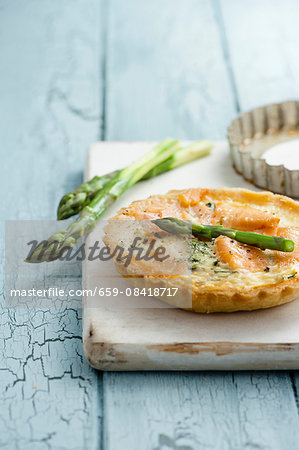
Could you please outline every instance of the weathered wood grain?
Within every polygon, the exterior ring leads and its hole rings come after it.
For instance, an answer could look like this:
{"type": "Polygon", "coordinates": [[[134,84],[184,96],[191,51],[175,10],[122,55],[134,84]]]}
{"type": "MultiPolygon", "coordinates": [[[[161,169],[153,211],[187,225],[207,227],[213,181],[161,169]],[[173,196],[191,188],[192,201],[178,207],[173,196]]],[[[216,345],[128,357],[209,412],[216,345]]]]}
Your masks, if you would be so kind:
{"type": "MultiPolygon", "coordinates": [[[[238,68],[247,57],[245,49],[231,60],[231,41],[230,36],[234,34],[234,45],[238,47],[239,34],[234,32],[234,26],[240,27],[237,16],[227,24],[223,17],[227,17],[225,0],[219,8],[218,2],[192,1],[151,1],[145,6],[136,1],[128,1],[124,4],[120,1],[112,0],[109,6],[108,53],[106,78],[107,94],[106,135],[108,139],[151,139],[163,137],[167,134],[189,139],[202,137],[217,138],[224,136],[225,128],[233,114],[238,111],[240,99],[242,108],[248,108],[257,101],[257,94],[251,97],[253,91],[259,92],[258,82],[265,70],[257,65],[253,85],[246,82],[249,73],[238,78],[238,68]]],[[[105,415],[104,442],[107,449],[136,449],[163,450],[167,448],[191,450],[206,448],[233,449],[246,448],[285,449],[296,447],[298,440],[298,417],[296,403],[292,386],[298,381],[290,379],[288,373],[216,373],[164,374],[158,373],[136,374],[104,374],[104,405],[105,415]]],[[[242,16],[253,14],[247,2],[230,2],[228,8],[242,11],[242,16]]],[[[270,22],[271,30],[264,30],[265,35],[276,35],[275,24],[270,22]]],[[[268,90],[269,98],[272,92],[265,83],[262,90],[265,98],[268,90]]],[[[262,4],[254,2],[256,14],[262,4]]],[[[254,31],[247,30],[247,40],[254,31]]],[[[251,66],[247,65],[246,70],[250,73],[251,66]]],[[[277,2],[273,8],[280,8],[277,2]]]]}
{"type": "Polygon", "coordinates": [[[214,138],[221,139],[225,138],[226,127],[235,113],[235,105],[232,95],[230,82],[222,50],[219,31],[214,16],[213,2],[206,0],[188,0],[183,2],[178,0],[154,0],[150,1],[128,0],[110,0],[108,19],[106,96],[107,100],[106,119],[106,140],[157,140],[169,135],[184,139],[214,138]]]}
{"type": "Polygon", "coordinates": [[[293,448],[298,448],[298,417],[294,398],[291,391],[289,376],[285,373],[270,374],[265,372],[245,373],[195,373],[149,373],[145,374],[135,373],[104,373],[105,393],[104,397],[105,417],[105,449],[132,449],[155,450],[175,449],[180,450],[219,449],[224,450],[254,448],[277,450],[293,448]]]}
{"type": "MultiPolygon", "coordinates": [[[[1,156],[0,175],[3,195],[0,204],[0,219],[45,219],[54,218],[58,199],[66,191],[81,181],[86,151],[90,142],[98,138],[101,124],[101,82],[100,63],[102,51],[101,39],[103,15],[101,1],[91,0],[87,3],[82,0],[67,1],[63,0],[45,1],[34,0],[23,2],[13,0],[0,3],[0,51],[1,55],[0,74],[0,114],[1,156]]],[[[83,356],[81,340],[81,311],[74,309],[54,310],[6,309],[2,300],[1,315],[0,365],[1,369],[0,448],[25,450],[54,448],[65,449],[98,448],[101,421],[100,388],[101,378],[88,365],[83,356]]],[[[1,233],[1,255],[3,255],[3,233],[1,233]]]]}
{"type": "Polygon", "coordinates": [[[266,0],[262,1],[254,0],[247,2],[235,0],[220,0],[221,9],[229,50],[230,57],[240,104],[242,111],[269,103],[298,98],[299,94],[298,78],[299,74],[299,60],[298,55],[299,37],[298,33],[299,3],[295,0],[266,0]]]}

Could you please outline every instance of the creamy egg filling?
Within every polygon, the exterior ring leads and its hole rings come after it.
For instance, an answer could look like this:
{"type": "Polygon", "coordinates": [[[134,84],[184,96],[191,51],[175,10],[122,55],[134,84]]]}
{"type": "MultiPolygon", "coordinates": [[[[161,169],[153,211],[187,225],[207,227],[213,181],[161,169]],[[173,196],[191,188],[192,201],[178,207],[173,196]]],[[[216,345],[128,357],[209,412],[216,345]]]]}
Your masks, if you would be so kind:
{"type": "Polygon", "coordinates": [[[193,282],[200,285],[213,286],[218,285],[222,287],[228,286],[241,287],[245,286],[250,287],[265,285],[277,283],[296,277],[299,272],[299,263],[282,269],[275,262],[275,258],[273,253],[270,249],[265,251],[270,260],[272,259],[273,263],[263,271],[259,272],[254,272],[244,269],[233,270],[229,266],[218,259],[214,249],[214,241],[204,242],[193,240],[192,243],[193,247],[192,258],[192,274],[193,282]]]}

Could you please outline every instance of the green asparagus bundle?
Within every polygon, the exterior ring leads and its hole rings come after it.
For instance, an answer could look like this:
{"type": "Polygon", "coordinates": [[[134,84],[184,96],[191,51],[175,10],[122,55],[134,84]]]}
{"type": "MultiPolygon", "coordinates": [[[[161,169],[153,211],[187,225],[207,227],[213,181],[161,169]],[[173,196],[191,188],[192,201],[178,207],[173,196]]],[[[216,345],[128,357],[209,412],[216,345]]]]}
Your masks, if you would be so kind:
{"type": "Polygon", "coordinates": [[[268,249],[286,252],[292,252],[294,249],[294,243],[292,240],[281,237],[265,235],[253,232],[247,232],[225,228],[220,225],[218,226],[196,224],[191,221],[168,217],[170,218],[165,218],[152,220],[159,228],[172,234],[190,234],[196,237],[202,238],[210,240],[221,235],[228,237],[242,243],[263,249],[268,249]]]}
{"type": "Polygon", "coordinates": [[[117,170],[110,173],[106,174],[102,176],[96,176],[89,181],[80,185],[70,192],[64,195],[61,200],[58,207],[57,214],[57,220],[63,220],[68,218],[79,213],[84,207],[88,205],[97,193],[99,191],[105,187],[109,182],[112,179],[121,171],[117,170]]]}
{"type": "Polygon", "coordinates": [[[64,230],[58,232],[51,236],[46,242],[46,247],[44,242],[40,243],[31,253],[25,262],[36,263],[55,260],[62,256],[63,252],[72,247],[76,244],[80,237],[90,232],[99,218],[115,200],[116,200],[128,189],[157,165],[171,157],[179,149],[179,141],[171,139],[166,139],[126,168],[120,171],[99,191],[96,194],[89,204],[83,208],[79,217],[64,230]]]}
{"type": "MultiPolygon", "coordinates": [[[[89,181],[80,185],[72,191],[62,197],[58,207],[57,216],[58,220],[66,219],[77,214],[86,206],[90,203],[97,193],[105,187],[116,175],[120,173],[120,169],[102,176],[95,176],[89,181]]],[[[210,154],[213,145],[207,141],[201,141],[192,144],[184,148],[179,149],[168,158],[148,171],[142,178],[143,180],[152,178],[162,173],[166,172],[204,156],[210,154]]]]}

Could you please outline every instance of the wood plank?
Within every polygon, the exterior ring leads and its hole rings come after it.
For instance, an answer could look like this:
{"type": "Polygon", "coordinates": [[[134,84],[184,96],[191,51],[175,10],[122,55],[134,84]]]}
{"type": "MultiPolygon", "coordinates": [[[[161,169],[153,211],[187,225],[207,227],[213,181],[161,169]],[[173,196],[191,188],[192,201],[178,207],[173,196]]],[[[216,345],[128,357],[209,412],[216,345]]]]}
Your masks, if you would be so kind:
{"type": "MultiPolygon", "coordinates": [[[[216,139],[224,136],[225,127],[236,110],[240,99],[243,109],[249,105],[251,88],[258,91],[260,87],[247,84],[245,73],[236,84],[235,71],[238,63],[247,58],[245,50],[231,65],[230,49],[226,44],[227,29],[223,27],[222,16],[226,0],[222,5],[222,12],[216,2],[194,1],[155,1],[144,3],[130,0],[123,5],[121,1],[111,0],[109,11],[109,26],[107,78],[107,113],[106,136],[110,140],[141,139],[159,139],[168,134],[188,139],[207,137],[216,139]],[[242,96],[235,97],[239,88],[242,83],[242,96]]],[[[298,440],[298,419],[291,381],[287,373],[266,373],[222,373],[166,374],[156,373],[134,374],[104,374],[104,395],[105,419],[104,440],[107,450],[139,448],[157,449],[168,448],[271,448],[275,449],[296,447],[298,440]]],[[[272,90],[265,83],[259,95],[263,93],[270,98],[272,90]]],[[[252,13],[246,2],[242,17],[252,13]]],[[[263,32],[275,34],[275,23],[271,29],[263,32]]],[[[285,8],[281,3],[276,2],[275,8],[285,8]]],[[[256,11],[262,6],[254,2],[256,11]]],[[[280,96],[287,95],[280,90],[280,96]]],[[[277,92],[282,88],[277,84],[277,92]]],[[[260,70],[261,77],[265,67],[260,70]]],[[[236,6],[237,1],[230,3],[236,6]]]]}
{"type": "Polygon", "coordinates": [[[107,140],[157,140],[169,135],[183,139],[197,139],[201,138],[224,139],[226,132],[226,128],[235,113],[235,104],[232,98],[231,86],[224,59],[218,30],[215,21],[213,3],[207,0],[188,0],[184,2],[177,0],[154,0],[147,2],[136,0],[111,0],[109,6],[107,76],[106,85],[107,89],[106,136],[107,140]]]}
{"type": "MultiPolygon", "coordinates": [[[[64,0],[44,1],[34,0],[23,2],[14,0],[1,3],[0,28],[0,49],[1,55],[0,76],[0,126],[2,161],[0,175],[3,185],[8,187],[0,205],[0,219],[54,219],[57,202],[61,195],[82,180],[82,170],[88,145],[98,138],[101,125],[101,85],[100,62],[102,55],[101,40],[103,12],[100,2],[92,0],[87,4],[82,0],[70,2],[64,0]]],[[[81,341],[81,311],[72,308],[63,310],[5,309],[2,295],[1,328],[4,338],[1,342],[1,398],[0,443],[3,448],[42,449],[53,448],[98,448],[98,444],[102,412],[100,408],[101,377],[90,368],[84,358],[81,341]]],[[[3,251],[3,233],[1,233],[1,248],[3,251]]]]}
{"type": "Polygon", "coordinates": [[[298,438],[298,417],[295,403],[290,386],[290,380],[286,373],[269,374],[264,372],[240,373],[219,372],[215,373],[194,372],[178,374],[172,373],[165,374],[157,373],[108,373],[104,373],[105,393],[104,399],[106,428],[104,441],[107,449],[182,449],[195,450],[208,448],[215,449],[268,448],[275,450],[297,448],[298,438]]]}
{"type": "Polygon", "coordinates": [[[250,7],[248,2],[241,2],[237,0],[220,0],[225,31],[229,48],[229,52],[239,98],[241,109],[246,110],[269,103],[299,98],[299,87],[297,82],[299,75],[299,61],[298,56],[299,36],[297,31],[299,16],[299,3],[295,0],[286,0],[282,2],[278,0],[266,0],[262,2],[255,0],[250,0],[250,7]]]}

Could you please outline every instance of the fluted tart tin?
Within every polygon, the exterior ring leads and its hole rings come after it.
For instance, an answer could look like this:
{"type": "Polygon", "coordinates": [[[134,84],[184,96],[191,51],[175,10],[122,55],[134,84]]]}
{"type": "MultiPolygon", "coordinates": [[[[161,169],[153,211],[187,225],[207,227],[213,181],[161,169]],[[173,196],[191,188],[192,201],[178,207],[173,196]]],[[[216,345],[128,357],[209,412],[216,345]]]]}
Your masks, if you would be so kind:
{"type": "Polygon", "coordinates": [[[268,150],[278,144],[284,143],[296,139],[292,148],[294,158],[294,162],[299,161],[299,101],[288,101],[278,104],[271,104],[257,108],[245,113],[234,119],[228,129],[228,139],[234,167],[238,173],[242,174],[245,179],[251,181],[258,187],[293,197],[299,199],[299,173],[298,166],[293,169],[285,164],[270,164],[263,156],[268,150]]]}

